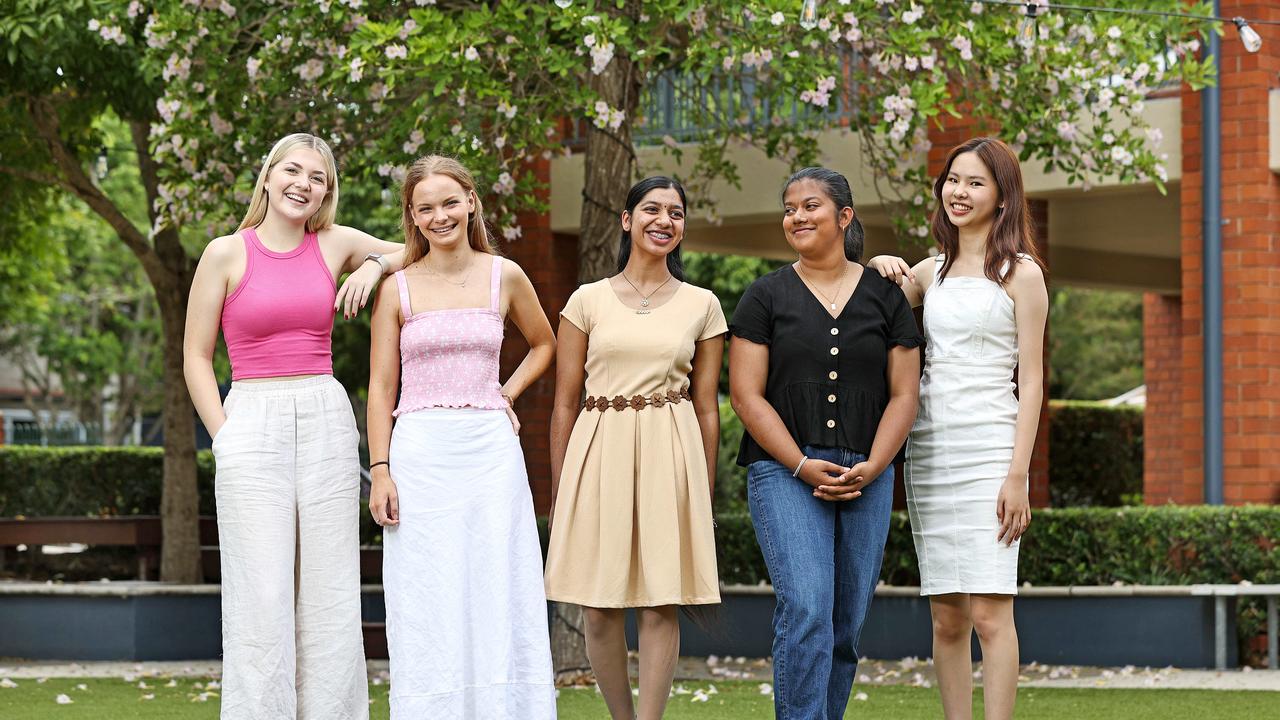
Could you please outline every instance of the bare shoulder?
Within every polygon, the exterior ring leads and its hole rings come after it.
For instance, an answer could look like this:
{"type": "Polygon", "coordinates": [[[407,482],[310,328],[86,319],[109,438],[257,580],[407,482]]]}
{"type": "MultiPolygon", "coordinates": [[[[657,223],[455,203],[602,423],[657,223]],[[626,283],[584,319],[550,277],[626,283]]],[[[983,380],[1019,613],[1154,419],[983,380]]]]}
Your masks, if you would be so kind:
{"type": "Polygon", "coordinates": [[[501,276],[504,283],[508,281],[517,281],[521,279],[527,279],[527,275],[518,263],[511,259],[506,257],[495,255],[495,262],[501,262],[501,276]]]}
{"type": "Polygon", "coordinates": [[[346,244],[363,235],[363,232],[351,227],[337,224],[333,224],[326,228],[317,231],[317,239],[323,243],[337,243],[346,244]]]}
{"type": "Polygon", "coordinates": [[[225,235],[215,238],[208,243],[202,253],[201,258],[203,262],[209,262],[221,267],[244,257],[244,239],[237,233],[229,235],[225,235]]]}
{"type": "Polygon", "coordinates": [[[1027,256],[1020,256],[1014,265],[1008,283],[1012,290],[1032,290],[1045,287],[1045,276],[1039,264],[1027,256]]]}
{"type": "Polygon", "coordinates": [[[914,283],[921,293],[932,285],[935,275],[935,270],[938,263],[937,256],[927,256],[921,260],[912,268],[915,278],[914,283]]]}

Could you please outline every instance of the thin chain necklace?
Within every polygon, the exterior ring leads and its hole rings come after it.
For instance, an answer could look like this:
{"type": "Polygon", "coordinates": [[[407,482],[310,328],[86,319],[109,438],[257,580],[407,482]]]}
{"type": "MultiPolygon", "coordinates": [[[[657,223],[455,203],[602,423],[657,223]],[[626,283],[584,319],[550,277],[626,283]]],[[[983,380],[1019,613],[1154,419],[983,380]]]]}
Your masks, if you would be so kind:
{"type": "Polygon", "coordinates": [[[461,282],[453,280],[447,275],[430,267],[428,263],[424,260],[423,265],[424,270],[429,274],[439,277],[449,284],[460,287],[466,287],[468,281],[474,268],[475,263],[468,259],[469,266],[461,282]]]}
{"type": "Polygon", "coordinates": [[[629,280],[624,271],[620,273],[623,278],[641,298],[641,309],[635,310],[636,314],[648,314],[652,311],[648,309],[650,304],[650,298],[665,286],[674,276],[669,274],[667,279],[660,284],[652,291],[646,295],[633,283],[629,280]]]}
{"type": "Polygon", "coordinates": [[[801,265],[798,262],[795,268],[804,283],[827,301],[831,310],[836,310],[838,306],[837,301],[840,295],[846,275],[847,275],[849,264],[846,260],[835,291],[834,296],[829,296],[818,287],[816,283],[811,282],[800,269],[801,265]]]}

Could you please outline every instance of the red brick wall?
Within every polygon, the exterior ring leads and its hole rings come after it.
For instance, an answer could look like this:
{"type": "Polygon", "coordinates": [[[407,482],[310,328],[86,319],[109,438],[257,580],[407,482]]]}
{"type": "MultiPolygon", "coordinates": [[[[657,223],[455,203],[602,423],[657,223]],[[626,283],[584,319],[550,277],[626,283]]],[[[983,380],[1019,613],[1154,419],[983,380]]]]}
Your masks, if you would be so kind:
{"type": "MultiPolygon", "coordinates": [[[[1253,25],[1265,40],[1259,54],[1246,53],[1231,27],[1222,39],[1221,107],[1224,300],[1224,490],[1227,503],[1280,502],[1280,182],[1268,166],[1268,95],[1280,70],[1280,27],[1253,25]]],[[[1200,96],[1184,87],[1182,128],[1183,180],[1181,184],[1183,272],[1183,341],[1182,434],[1183,488],[1179,502],[1198,502],[1203,481],[1202,454],[1202,305],[1200,96]]],[[[1223,0],[1221,14],[1280,21],[1280,5],[1271,2],[1223,0]]]]}
{"type": "MultiPolygon", "coordinates": [[[[578,254],[576,237],[552,234],[549,214],[524,214],[518,219],[523,233],[520,239],[502,243],[501,250],[505,256],[518,263],[529,277],[554,330],[558,328],[560,311],[577,285],[578,254]]],[[[514,406],[522,424],[521,439],[537,512],[544,515],[549,509],[551,496],[549,445],[550,416],[553,403],[555,370],[554,365],[522,395],[514,406]]],[[[508,322],[501,358],[501,377],[506,379],[524,357],[528,347],[514,324],[508,322]]],[[[539,161],[533,169],[545,183],[549,177],[549,161],[539,161]]]]}
{"type": "Polygon", "coordinates": [[[1143,320],[1143,353],[1146,406],[1144,416],[1144,499],[1149,504],[1200,502],[1200,486],[1186,486],[1183,474],[1181,449],[1183,441],[1181,420],[1182,366],[1182,336],[1181,297],[1146,293],[1144,297],[1143,320]]]}

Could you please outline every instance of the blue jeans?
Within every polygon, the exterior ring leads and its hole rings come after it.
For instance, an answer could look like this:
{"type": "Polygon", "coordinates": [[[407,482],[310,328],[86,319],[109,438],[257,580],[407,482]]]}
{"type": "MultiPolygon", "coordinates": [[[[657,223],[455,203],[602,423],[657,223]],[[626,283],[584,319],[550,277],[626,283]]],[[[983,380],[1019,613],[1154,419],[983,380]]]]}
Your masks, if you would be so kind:
{"type": "MultiPolygon", "coordinates": [[[[866,487],[860,497],[844,502],[829,502],[813,497],[813,488],[791,474],[792,470],[771,459],[752,463],[748,469],[748,500],[758,542],[762,549],[776,595],[773,650],[776,717],[780,720],[838,720],[843,717],[856,673],[859,636],[878,581],[892,505],[894,475],[892,465],[866,487]]],[[[849,467],[865,460],[867,456],[840,448],[805,446],[805,455],[849,467]]]]}

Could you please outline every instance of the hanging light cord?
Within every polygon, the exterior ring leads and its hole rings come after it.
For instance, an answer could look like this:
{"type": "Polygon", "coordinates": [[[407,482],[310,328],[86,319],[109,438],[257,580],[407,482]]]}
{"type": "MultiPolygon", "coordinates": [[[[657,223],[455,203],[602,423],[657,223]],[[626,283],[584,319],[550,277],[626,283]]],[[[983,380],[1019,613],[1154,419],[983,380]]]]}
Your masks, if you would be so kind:
{"type": "MultiPolygon", "coordinates": [[[[1167,17],[1224,22],[1235,22],[1238,18],[1133,8],[1096,7],[1056,3],[1044,4],[1022,0],[975,0],[982,4],[1013,6],[1025,8],[1035,7],[1037,12],[1044,10],[1059,10],[1089,12],[1097,12],[1117,14],[1167,17]]],[[[1250,25],[1280,25],[1280,20],[1266,20],[1244,19],[1240,18],[1250,25]]]]}

